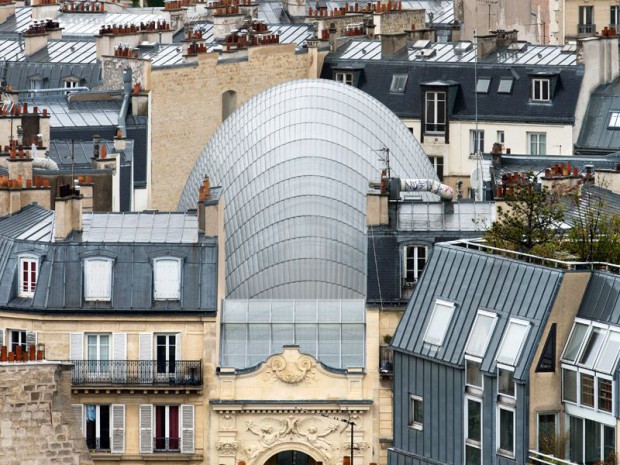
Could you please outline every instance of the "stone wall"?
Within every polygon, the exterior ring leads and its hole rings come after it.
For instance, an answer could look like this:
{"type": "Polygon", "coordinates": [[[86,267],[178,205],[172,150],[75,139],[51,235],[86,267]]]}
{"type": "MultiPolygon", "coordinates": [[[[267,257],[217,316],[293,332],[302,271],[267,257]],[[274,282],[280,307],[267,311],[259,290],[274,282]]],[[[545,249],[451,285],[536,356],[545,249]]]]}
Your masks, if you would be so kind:
{"type": "Polygon", "coordinates": [[[53,464],[82,465],[89,465],[94,463],[91,458],[71,407],[70,392],[71,366],[54,363],[22,363],[0,364],[0,452],[0,463],[7,465],[49,465],[53,464]]]}

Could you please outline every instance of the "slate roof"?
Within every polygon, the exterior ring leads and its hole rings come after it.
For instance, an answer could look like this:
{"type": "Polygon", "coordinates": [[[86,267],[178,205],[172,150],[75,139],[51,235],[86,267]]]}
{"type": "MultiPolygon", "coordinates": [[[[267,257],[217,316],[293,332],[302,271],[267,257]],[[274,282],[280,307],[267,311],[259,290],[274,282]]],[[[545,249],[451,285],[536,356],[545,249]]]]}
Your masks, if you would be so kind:
{"type": "Polygon", "coordinates": [[[14,311],[49,313],[95,312],[99,314],[124,312],[129,313],[177,313],[202,315],[215,312],[217,303],[217,238],[201,237],[193,242],[178,242],[164,243],[155,241],[149,242],[95,242],[81,241],[78,234],[74,234],[69,241],[21,240],[15,239],[34,223],[35,217],[46,219],[50,217],[39,207],[31,206],[8,218],[0,220],[0,308],[10,308],[14,311]],[[83,300],[83,258],[103,255],[113,259],[113,281],[111,302],[88,302],[83,300]],[[152,259],[165,256],[182,257],[182,286],[180,301],[155,301],[151,291],[153,284],[152,259]],[[37,254],[41,259],[35,295],[33,299],[17,297],[17,266],[19,253],[37,254]]]}
{"type": "Polygon", "coordinates": [[[122,98],[119,94],[119,99],[109,100],[101,100],[68,102],[66,96],[58,97],[38,97],[28,100],[32,105],[41,108],[46,108],[50,114],[50,124],[51,128],[78,127],[92,127],[111,126],[115,128],[118,126],[118,118],[122,104],[122,98]]]}
{"type": "Polygon", "coordinates": [[[32,240],[51,241],[53,232],[54,217],[54,213],[35,203],[25,206],[18,215],[10,215],[0,218],[0,236],[3,236],[15,239],[25,239],[32,240]]]}
{"type": "Polygon", "coordinates": [[[581,130],[574,149],[578,153],[597,153],[601,154],[613,152],[620,150],[620,120],[617,127],[612,127],[611,120],[612,112],[620,113],[620,79],[616,79],[614,82],[597,87],[591,94],[581,130]]]}
{"type": "Polygon", "coordinates": [[[463,367],[464,349],[478,310],[483,309],[498,314],[498,319],[480,369],[488,374],[496,371],[495,357],[508,321],[512,317],[530,322],[530,329],[515,370],[515,379],[523,381],[528,377],[528,370],[542,334],[545,324],[561,282],[563,272],[558,270],[475,251],[450,243],[436,246],[397,329],[392,344],[395,349],[450,365],[463,367]],[[456,306],[442,346],[438,350],[423,341],[435,301],[439,299],[455,302],[456,306]]]}
{"type": "Polygon", "coordinates": [[[333,80],[333,72],[338,69],[352,69],[359,73],[358,88],[376,98],[402,118],[421,118],[423,95],[422,85],[455,86],[448,110],[451,120],[471,120],[475,119],[476,71],[478,78],[491,78],[489,93],[478,93],[478,117],[482,120],[559,124],[573,124],[576,106],[583,76],[583,65],[577,64],[575,54],[562,52],[562,47],[546,46],[529,46],[523,51],[509,51],[504,48],[482,59],[475,65],[474,61],[475,47],[460,55],[454,52],[456,44],[433,44],[431,48],[439,50],[434,57],[427,59],[416,58],[417,51],[410,50],[414,44],[410,43],[407,51],[395,57],[381,58],[380,41],[352,40],[335,54],[328,54],[320,77],[333,80]],[[551,103],[530,103],[530,76],[541,72],[555,75],[554,95],[551,103]],[[406,74],[408,78],[403,93],[389,92],[394,74],[406,74]],[[512,93],[498,93],[498,86],[501,78],[513,78],[512,93]]]}
{"type": "MultiPolygon", "coordinates": [[[[537,175],[544,173],[545,169],[557,164],[565,163],[569,163],[573,166],[578,167],[580,172],[585,171],[585,165],[593,165],[595,171],[600,170],[611,170],[615,171],[618,163],[620,163],[620,152],[606,155],[570,155],[562,156],[548,155],[544,156],[528,155],[502,154],[501,159],[501,165],[493,168],[496,178],[501,178],[501,174],[517,172],[531,172],[537,175]]],[[[490,154],[484,154],[484,158],[488,160],[492,158],[490,154]]]]}
{"type": "Polygon", "coordinates": [[[578,312],[578,317],[615,325],[620,325],[620,276],[602,271],[595,271],[591,276],[578,312]]]}
{"type": "Polygon", "coordinates": [[[584,184],[581,189],[580,206],[578,207],[574,205],[565,215],[565,221],[569,224],[574,224],[580,216],[585,216],[588,212],[599,211],[606,216],[617,215],[620,210],[620,195],[602,187],[590,184],[584,184]]]}
{"type": "MultiPolygon", "coordinates": [[[[92,159],[94,152],[94,144],[92,140],[88,141],[82,141],[78,140],[73,142],[70,140],[50,140],[49,157],[57,163],[60,169],[71,169],[72,163],[75,168],[88,169],[92,169],[92,159]]],[[[133,160],[133,140],[127,140],[126,148],[123,152],[124,157],[129,160],[133,160]]],[[[100,145],[107,145],[109,154],[113,152],[113,141],[101,139],[100,145]]]]}

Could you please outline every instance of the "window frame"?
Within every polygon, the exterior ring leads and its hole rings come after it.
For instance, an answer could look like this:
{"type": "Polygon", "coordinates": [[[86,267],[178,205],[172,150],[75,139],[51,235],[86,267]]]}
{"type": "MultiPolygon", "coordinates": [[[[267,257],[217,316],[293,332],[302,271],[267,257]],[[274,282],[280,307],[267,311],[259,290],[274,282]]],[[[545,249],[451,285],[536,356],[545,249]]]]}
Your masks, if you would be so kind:
{"type": "Polygon", "coordinates": [[[490,90],[492,81],[492,77],[478,77],[476,85],[476,93],[479,94],[488,94],[490,90]]]}
{"type": "Polygon", "coordinates": [[[503,335],[502,340],[498,348],[496,358],[496,362],[501,365],[515,367],[518,365],[522,350],[527,341],[531,325],[529,321],[514,318],[510,318],[507,325],[503,335]],[[506,342],[510,328],[514,324],[526,327],[526,332],[516,353],[512,364],[500,360],[504,346],[506,342]]]}
{"type": "Polygon", "coordinates": [[[408,427],[419,431],[423,431],[424,421],[424,404],[423,397],[419,395],[415,394],[409,394],[409,410],[408,427]],[[421,404],[422,414],[422,418],[420,419],[415,416],[417,411],[416,406],[419,402],[421,404]]]}
{"type": "Polygon", "coordinates": [[[609,112],[608,129],[620,129],[620,110],[610,110],[609,112]]]}
{"type": "Polygon", "coordinates": [[[541,434],[540,427],[540,416],[554,416],[554,435],[556,439],[560,432],[559,416],[559,412],[555,411],[536,411],[536,445],[537,451],[542,452],[540,449],[541,448],[540,441],[541,434]]]}
{"type": "Polygon", "coordinates": [[[617,27],[620,23],[620,6],[616,5],[610,5],[610,21],[609,25],[613,27],[617,27]]]}
{"type": "Polygon", "coordinates": [[[542,155],[547,155],[547,132],[527,132],[527,138],[528,154],[537,156],[542,155]]]}
{"type": "Polygon", "coordinates": [[[83,286],[84,300],[90,302],[112,302],[112,292],[114,276],[114,259],[107,257],[96,256],[98,257],[89,257],[84,259],[83,263],[84,271],[83,269],[84,282],[83,286]],[[106,271],[109,276],[109,285],[106,293],[99,295],[86,295],[91,291],[93,286],[89,284],[92,279],[97,281],[100,276],[90,276],[91,270],[89,270],[90,264],[97,262],[106,263],[107,270],[106,271]]]}
{"type": "Polygon", "coordinates": [[[468,395],[465,395],[464,412],[464,460],[467,455],[467,446],[478,449],[480,452],[480,464],[484,463],[484,421],[484,405],[482,401],[482,398],[468,395]],[[480,441],[469,438],[469,403],[470,401],[478,403],[480,408],[480,441]]]}
{"type": "Polygon", "coordinates": [[[496,415],[496,453],[501,456],[509,458],[515,458],[516,439],[516,410],[514,407],[508,406],[504,404],[497,404],[496,415]],[[502,428],[501,419],[501,411],[503,410],[512,413],[512,449],[511,451],[500,448],[502,428]]]}
{"type": "Polygon", "coordinates": [[[444,177],[444,157],[442,156],[432,155],[428,155],[429,160],[435,171],[440,181],[443,181],[444,177]]]}
{"type": "Polygon", "coordinates": [[[161,256],[153,259],[153,299],[157,301],[177,301],[181,300],[182,290],[183,261],[181,258],[172,256],[161,256]],[[160,280],[157,279],[159,274],[163,272],[158,270],[158,266],[166,262],[172,262],[176,264],[177,282],[176,292],[172,293],[164,293],[162,289],[158,289],[157,284],[160,280]],[[166,295],[157,295],[161,293],[166,295]]]}
{"type": "MultiPolygon", "coordinates": [[[[467,339],[464,352],[472,358],[477,358],[482,359],[485,355],[489,345],[499,317],[495,313],[481,309],[478,310],[467,339]],[[486,342],[480,354],[469,353],[468,350],[470,343],[474,337],[474,330],[481,316],[486,318],[490,318],[493,320],[489,331],[486,337],[486,342]]],[[[476,336],[481,338],[481,335],[476,336]]]]}
{"type": "Polygon", "coordinates": [[[501,77],[499,81],[498,86],[497,93],[500,94],[511,94],[514,84],[514,78],[512,77],[501,77]],[[502,88],[502,85],[506,86],[508,84],[508,88],[502,88]]]}
{"type": "Polygon", "coordinates": [[[579,372],[576,367],[568,366],[562,366],[562,391],[561,396],[562,402],[567,402],[574,405],[580,405],[580,397],[579,376],[579,372]],[[575,392],[575,400],[571,400],[566,398],[565,393],[565,389],[566,383],[565,378],[565,371],[575,372],[575,386],[574,384],[575,392]]]}
{"type": "Polygon", "coordinates": [[[18,297],[33,298],[36,291],[36,287],[39,275],[39,257],[28,254],[18,256],[18,297]],[[28,283],[25,282],[24,277],[24,265],[28,263],[30,265],[34,264],[34,283],[32,283],[32,276],[33,270],[31,269],[27,270],[26,272],[29,277],[28,283]],[[28,289],[24,291],[24,285],[27,285],[28,289]]]}
{"type": "Polygon", "coordinates": [[[424,93],[424,117],[425,117],[423,130],[425,135],[445,135],[447,131],[447,125],[448,121],[447,114],[447,92],[444,90],[426,90],[424,93]],[[441,103],[443,103],[443,112],[440,111],[441,103]],[[433,110],[429,112],[429,104],[430,104],[433,110]]]}
{"type": "Polygon", "coordinates": [[[438,348],[442,346],[445,339],[446,334],[450,325],[456,306],[454,302],[452,302],[437,298],[434,302],[433,310],[430,317],[426,327],[425,332],[423,339],[424,343],[434,346],[438,348]],[[450,307],[450,316],[447,320],[442,332],[441,339],[437,342],[432,342],[427,340],[428,334],[432,323],[434,322],[435,316],[438,306],[450,307]]]}
{"type": "Polygon", "coordinates": [[[101,452],[111,452],[112,446],[113,425],[112,424],[112,404],[84,404],[84,408],[83,423],[82,427],[84,432],[84,437],[87,447],[90,451],[101,452]],[[90,448],[88,442],[88,431],[87,427],[88,421],[88,407],[90,406],[95,407],[95,443],[97,447],[97,439],[101,440],[101,426],[102,422],[101,415],[101,407],[108,407],[108,430],[109,434],[108,441],[108,448],[100,447],[90,448]]]}
{"type": "Polygon", "coordinates": [[[403,281],[405,286],[409,285],[413,285],[417,283],[428,261],[428,246],[420,244],[408,244],[403,247],[403,281]],[[421,270],[419,264],[420,257],[419,256],[419,249],[424,248],[423,266],[421,270]],[[408,264],[409,260],[413,260],[413,270],[409,270],[408,264]],[[414,254],[413,258],[408,256],[409,249],[414,249],[414,254]],[[408,276],[411,271],[413,274],[413,281],[408,280],[408,276]]]}
{"type": "Polygon", "coordinates": [[[531,102],[538,103],[548,103],[552,101],[551,94],[551,79],[548,77],[531,77],[531,81],[530,98],[531,102]]]}
{"type": "Polygon", "coordinates": [[[22,346],[22,353],[28,350],[27,339],[27,330],[9,328],[7,331],[7,343],[8,341],[7,348],[8,352],[13,352],[15,355],[17,346],[22,346]],[[13,341],[13,337],[14,333],[18,335],[18,341],[16,342],[13,341]]]}
{"type": "Polygon", "coordinates": [[[505,131],[503,130],[497,130],[496,133],[496,142],[502,145],[502,147],[505,143],[505,131]]]}
{"type": "Polygon", "coordinates": [[[516,382],[514,379],[514,367],[506,366],[499,364],[497,366],[497,397],[500,401],[504,402],[508,402],[510,404],[515,404],[517,396],[516,382]],[[511,381],[513,394],[508,393],[500,391],[500,370],[508,373],[512,373],[511,377],[511,381]]]}
{"type": "Polygon", "coordinates": [[[390,86],[389,92],[391,93],[404,94],[408,80],[408,74],[402,73],[392,74],[392,80],[390,86]]]}
{"type": "Polygon", "coordinates": [[[484,376],[480,369],[482,360],[478,358],[466,355],[465,358],[465,384],[467,393],[478,396],[482,396],[484,389],[484,376]],[[469,383],[469,378],[468,374],[470,370],[469,369],[470,364],[476,364],[478,369],[478,374],[480,378],[480,385],[473,384],[469,383]]]}
{"type": "Polygon", "coordinates": [[[337,82],[353,86],[353,77],[354,77],[352,72],[340,71],[335,71],[334,74],[334,80],[337,82]]]}
{"type": "Polygon", "coordinates": [[[470,129],[469,134],[470,143],[469,147],[470,151],[470,155],[474,155],[478,153],[484,153],[484,141],[485,137],[484,133],[484,129],[470,129]]]}

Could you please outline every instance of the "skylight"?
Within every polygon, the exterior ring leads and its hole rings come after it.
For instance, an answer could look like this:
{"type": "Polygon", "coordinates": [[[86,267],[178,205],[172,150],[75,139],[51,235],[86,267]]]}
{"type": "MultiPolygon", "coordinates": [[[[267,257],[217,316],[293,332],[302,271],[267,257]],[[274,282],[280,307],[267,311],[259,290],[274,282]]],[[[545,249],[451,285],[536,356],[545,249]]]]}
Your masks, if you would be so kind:
{"type": "Polygon", "coordinates": [[[606,331],[597,327],[593,327],[579,359],[579,363],[588,368],[592,368],[599,352],[603,344],[606,335],[606,331]]]}
{"type": "Polygon", "coordinates": [[[620,330],[610,328],[605,325],[580,321],[577,321],[574,325],[572,332],[563,354],[562,361],[574,364],[603,373],[612,373],[616,366],[620,350],[620,330]]]}
{"type": "Polygon", "coordinates": [[[576,323],[574,327],[569,341],[566,346],[563,356],[563,360],[571,362],[575,362],[579,353],[581,347],[584,339],[587,333],[588,325],[581,323],[576,323]]]}
{"type": "Polygon", "coordinates": [[[491,82],[491,78],[482,77],[478,79],[476,88],[476,92],[479,93],[488,93],[489,91],[490,86],[491,82]]]}
{"type": "Polygon", "coordinates": [[[620,111],[611,111],[610,113],[610,117],[608,127],[611,128],[620,128],[620,111]]]}
{"type": "Polygon", "coordinates": [[[465,351],[466,354],[476,357],[483,358],[487,348],[497,318],[495,314],[482,311],[479,311],[470,334],[465,351]]]}
{"type": "Polygon", "coordinates": [[[454,311],[454,303],[445,301],[438,299],[435,304],[424,338],[424,342],[437,346],[441,346],[444,339],[454,311]]]}
{"type": "Polygon", "coordinates": [[[529,323],[521,320],[511,320],[508,325],[497,356],[497,363],[505,364],[511,366],[516,366],[521,351],[529,331],[529,323]]]}
{"type": "Polygon", "coordinates": [[[620,333],[616,331],[610,331],[607,340],[600,353],[596,366],[596,370],[605,373],[611,373],[615,367],[620,349],[620,333]]]}
{"type": "Polygon", "coordinates": [[[405,89],[408,77],[408,74],[397,74],[393,75],[391,84],[390,88],[390,92],[403,93],[405,89]]]}
{"type": "Polygon", "coordinates": [[[511,93],[513,84],[513,78],[509,78],[503,77],[504,78],[500,78],[500,82],[499,83],[497,92],[500,93],[511,93]]]}

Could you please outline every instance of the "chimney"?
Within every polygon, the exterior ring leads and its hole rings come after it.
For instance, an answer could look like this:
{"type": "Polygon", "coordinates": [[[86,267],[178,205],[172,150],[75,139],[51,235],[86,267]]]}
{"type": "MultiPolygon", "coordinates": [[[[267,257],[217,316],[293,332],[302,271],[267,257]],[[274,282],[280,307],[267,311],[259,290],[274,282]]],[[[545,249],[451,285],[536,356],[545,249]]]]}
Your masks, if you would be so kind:
{"type": "Polygon", "coordinates": [[[494,143],[492,147],[492,164],[494,168],[499,168],[501,165],[502,145],[498,143],[494,143]]]}
{"type": "Polygon", "coordinates": [[[381,34],[381,53],[383,58],[388,57],[394,56],[405,50],[407,46],[407,34],[404,32],[400,32],[398,33],[385,33],[381,34]]]}
{"type": "Polygon", "coordinates": [[[55,200],[55,230],[54,237],[57,239],[66,239],[72,231],[82,231],[82,196],[77,188],[71,186],[66,184],[60,184],[58,190],[58,194],[55,200]]]}
{"type": "Polygon", "coordinates": [[[490,31],[496,35],[496,47],[508,47],[509,45],[518,41],[518,31],[516,30],[509,31],[503,30],[499,30],[495,31],[490,31]]]}
{"type": "Polygon", "coordinates": [[[496,51],[497,47],[497,36],[493,34],[494,35],[477,36],[475,37],[476,41],[477,55],[478,59],[483,58],[496,51]]]}
{"type": "Polygon", "coordinates": [[[367,25],[367,34],[369,39],[374,40],[375,38],[375,30],[376,26],[371,16],[370,18],[367,25]]]}
{"type": "Polygon", "coordinates": [[[461,25],[455,22],[451,25],[451,41],[454,42],[459,42],[461,39],[461,25]]]}
{"type": "Polygon", "coordinates": [[[48,37],[45,26],[42,22],[35,22],[23,33],[24,43],[24,53],[27,58],[33,55],[37,52],[47,47],[48,37]]]}
{"type": "Polygon", "coordinates": [[[16,7],[16,6],[15,2],[0,2],[0,24],[4,23],[9,17],[15,15],[16,7]]]}
{"type": "Polygon", "coordinates": [[[331,48],[332,53],[337,51],[337,36],[338,30],[334,22],[331,22],[329,26],[328,33],[329,31],[329,41],[331,48]]]}

